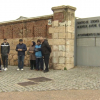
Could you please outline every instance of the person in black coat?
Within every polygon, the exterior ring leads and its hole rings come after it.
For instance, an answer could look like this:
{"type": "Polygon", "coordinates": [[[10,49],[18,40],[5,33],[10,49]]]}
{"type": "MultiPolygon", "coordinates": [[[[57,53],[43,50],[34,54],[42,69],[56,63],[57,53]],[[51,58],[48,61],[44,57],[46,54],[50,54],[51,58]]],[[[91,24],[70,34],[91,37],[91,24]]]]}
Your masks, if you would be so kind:
{"type": "Polygon", "coordinates": [[[48,72],[49,70],[48,66],[49,62],[50,52],[51,54],[51,48],[47,40],[42,37],[40,39],[42,43],[41,45],[41,49],[44,60],[46,68],[45,68],[44,72],[48,72]]]}
{"type": "Polygon", "coordinates": [[[2,70],[1,67],[1,57],[0,60],[0,72],[2,70]]]}
{"type": "Polygon", "coordinates": [[[9,43],[8,43],[6,38],[5,38],[3,43],[1,45],[1,54],[3,63],[3,67],[5,68],[3,68],[5,71],[8,70],[8,56],[10,51],[10,47],[9,43]]]}

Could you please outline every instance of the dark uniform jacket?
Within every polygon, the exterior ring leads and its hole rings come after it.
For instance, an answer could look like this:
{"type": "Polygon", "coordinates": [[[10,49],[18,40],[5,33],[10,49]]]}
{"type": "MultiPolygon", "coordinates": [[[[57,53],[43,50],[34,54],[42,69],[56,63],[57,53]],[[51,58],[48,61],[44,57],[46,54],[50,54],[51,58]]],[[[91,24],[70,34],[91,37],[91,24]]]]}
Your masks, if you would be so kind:
{"type": "Polygon", "coordinates": [[[41,46],[42,53],[43,55],[50,54],[51,53],[51,49],[50,45],[49,45],[47,40],[45,39],[41,46]]]}
{"type": "Polygon", "coordinates": [[[6,43],[2,43],[1,46],[1,55],[8,55],[10,51],[10,46],[8,42],[6,43]]]}
{"type": "Polygon", "coordinates": [[[16,47],[16,52],[17,50],[18,52],[18,56],[25,56],[25,51],[27,51],[27,48],[25,44],[23,42],[22,44],[18,44],[16,47]],[[22,49],[22,51],[19,51],[18,50],[18,49],[22,49]]]}

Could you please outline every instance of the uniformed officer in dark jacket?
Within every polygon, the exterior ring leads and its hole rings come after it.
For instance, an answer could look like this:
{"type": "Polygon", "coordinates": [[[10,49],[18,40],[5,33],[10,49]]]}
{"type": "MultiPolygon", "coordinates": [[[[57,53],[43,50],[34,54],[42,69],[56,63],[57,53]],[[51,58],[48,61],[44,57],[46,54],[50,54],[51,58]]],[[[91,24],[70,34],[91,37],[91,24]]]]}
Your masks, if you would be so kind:
{"type": "Polygon", "coordinates": [[[43,55],[46,68],[45,68],[44,72],[48,72],[49,71],[48,67],[50,54],[51,52],[51,48],[47,40],[42,37],[40,39],[42,43],[41,45],[42,55],[43,55]]]}
{"type": "Polygon", "coordinates": [[[1,54],[4,68],[5,72],[8,68],[8,57],[10,50],[10,46],[8,42],[7,43],[7,39],[4,39],[4,41],[1,45],[1,54]]]}

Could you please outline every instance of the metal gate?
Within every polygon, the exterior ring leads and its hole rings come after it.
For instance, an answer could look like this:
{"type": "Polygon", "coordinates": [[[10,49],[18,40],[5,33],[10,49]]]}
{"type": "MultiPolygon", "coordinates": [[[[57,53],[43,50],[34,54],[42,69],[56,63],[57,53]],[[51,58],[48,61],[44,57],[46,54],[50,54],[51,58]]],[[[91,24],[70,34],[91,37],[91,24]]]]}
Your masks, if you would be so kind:
{"type": "Polygon", "coordinates": [[[75,40],[76,44],[75,49],[76,47],[75,51],[76,49],[75,53],[76,57],[75,55],[75,65],[80,66],[100,66],[100,17],[94,17],[90,18],[86,18],[80,19],[76,19],[76,30],[75,34],[76,34],[75,40]]]}

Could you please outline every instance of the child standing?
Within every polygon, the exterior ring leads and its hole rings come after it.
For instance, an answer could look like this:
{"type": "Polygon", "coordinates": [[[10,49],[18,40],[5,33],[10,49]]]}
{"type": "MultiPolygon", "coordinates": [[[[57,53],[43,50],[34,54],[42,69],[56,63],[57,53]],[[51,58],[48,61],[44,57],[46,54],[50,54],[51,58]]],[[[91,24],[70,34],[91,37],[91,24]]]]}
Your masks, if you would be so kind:
{"type": "Polygon", "coordinates": [[[35,50],[36,62],[36,70],[38,71],[39,70],[43,70],[43,61],[41,49],[41,42],[38,38],[37,43],[37,45],[35,47],[34,52],[35,50]],[[39,68],[39,66],[40,66],[40,67],[39,68]]]}

